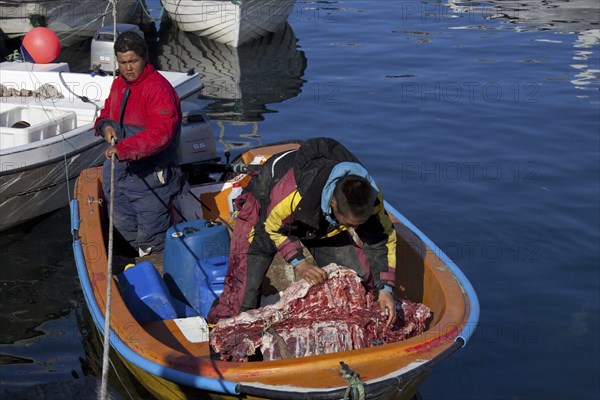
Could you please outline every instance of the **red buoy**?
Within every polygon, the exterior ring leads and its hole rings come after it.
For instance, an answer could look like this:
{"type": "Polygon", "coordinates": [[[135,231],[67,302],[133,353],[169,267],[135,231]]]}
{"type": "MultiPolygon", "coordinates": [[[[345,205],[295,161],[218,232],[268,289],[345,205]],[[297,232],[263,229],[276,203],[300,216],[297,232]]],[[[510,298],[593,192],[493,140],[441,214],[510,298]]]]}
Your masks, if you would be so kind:
{"type": "Polygon", "coordinates": [[[37,27],[30,30],[25,36],[20,47],[26,60],[31,62],[44,64],[45,63],[49,63],[56,59],[60,52],[60,41],[57,35],[50,29],[43,27],[37,27]]]}

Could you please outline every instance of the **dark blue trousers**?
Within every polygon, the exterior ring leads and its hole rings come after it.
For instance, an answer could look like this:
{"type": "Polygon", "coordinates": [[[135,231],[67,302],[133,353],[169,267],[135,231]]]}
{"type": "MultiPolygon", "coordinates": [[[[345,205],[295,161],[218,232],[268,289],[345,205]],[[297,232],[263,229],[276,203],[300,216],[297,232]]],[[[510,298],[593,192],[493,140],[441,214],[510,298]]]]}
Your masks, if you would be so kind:
{"type": "MultiPolygon", "coordinates": [[[[165,184],[160,182],[154,167],[134,172],[128,170],[128,163],[115,160],[114,203],[113,220],[114,226],[121,236],[136,250],[140,248],[145,251],[150,247],[153,253],[163,251],[165,234],[171,223],[171,202],[173,195],[181,193],[182,181],[182,172],[178,166],[170,165],[164,169],[165,184]]],[[[110,201],[111,182],[110,178],[111,170],[111,160],[106,160],[103,166],[103,188],[106,198],[110,201]]]]}

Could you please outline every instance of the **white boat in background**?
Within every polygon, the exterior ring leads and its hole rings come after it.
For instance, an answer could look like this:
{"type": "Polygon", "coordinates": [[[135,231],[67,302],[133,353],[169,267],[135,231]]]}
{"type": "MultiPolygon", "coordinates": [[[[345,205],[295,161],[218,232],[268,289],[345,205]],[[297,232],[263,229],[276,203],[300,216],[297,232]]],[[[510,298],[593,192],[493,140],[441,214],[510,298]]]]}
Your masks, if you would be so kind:
{"type": "MultiPolygon", "coordinates": [[[[28,31],[37,26],[45,26],[55,32],[59,37],[62,46],[66,46],[76,41],[90,37],[101,25],[113,24],[112,3],[107,0],[40,0],[36,1],[22,0],[0,0],[0,30],[9,38],[24,36],[28,31]]],[[[116,0],[117,10],[117,23],[138,23],[143,16],[139,0],[116,0]]]]}
{"type": "MultiPolygon", "coordinates": [[[[2,85],[0,101],[0,230],[4,230],[67,205],[70,199],[73,182],[84,169],[100,164],[104,159],[105,141],[93,134],[93,123],[109,92],[114,77],[69,72],[67,63],[42,64],[3,62],[0,66],[0,81],[2,85]],[[26,95],[28,90],[33,96],[5,96],[17,92],[26,95]]],[[[198,74],[160,71],[176,89],[182,100],[201,89],[201,83],[198,74]]]]}
{"type": "Polygon", "coordinates": [[[169,17],[181,31],[194,33],[212,40],[235,47],[271,32],[275,32],[286,22],[294,7],[296,0],[161,0],[164,9],[169,17]]]}

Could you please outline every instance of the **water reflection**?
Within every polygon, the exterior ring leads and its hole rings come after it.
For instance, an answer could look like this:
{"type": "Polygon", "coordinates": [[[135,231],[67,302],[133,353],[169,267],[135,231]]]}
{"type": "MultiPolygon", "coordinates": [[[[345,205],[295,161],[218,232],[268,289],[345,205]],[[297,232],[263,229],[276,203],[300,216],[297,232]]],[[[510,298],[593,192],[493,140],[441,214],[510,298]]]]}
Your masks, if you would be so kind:
{"type": "Polygon", "coordinates": [[[305,81],[302,78],[306,65],[306,58],[303,51],[298,49],[296,37],[290,25],[286,24],[281,30],[236,48],[195,35],[179,31],[160,32],[160,44],[156,52],[156,65],[161,69],[183,71],[194,68],[201,76],[204,87],[201,92],[201,98],[212,101],[208,108],[211,117],[220,120],[251,121],[262,121],[264,113],[271,112],[265,105],[276,103],[298,96],[305,81]]]}
{"type": "Polygon", "coordinates": [[[546,30],[551,30],[561,33],[578,35],[573,45],[575,49],[572,66],[576,71],[571,82],[576,88],[584,90],[598,90],[600,86],[600,71],[598,63],[598,50],[590,50],[600,44],[600,2],[596,0],[580,0],[576,1],[566,0],[522,0],[518,2],[511,0],[494,0],[483,3],[473,0],[448,0],[448,7],[454,12],[460,14],[470,13],[482,15],[485,19],[502,19],[512,29],[522,32],[546,30]]]}
{"type": "Polygon", "coordinates": [[[69,222],[69,211],[66,207],[52,214],[37,218],[12,229],[3,231],[0,237],[0,257],[2,264],[0,271],[0,355],[0,387],[8,389],[20,387],[27,382],[42,382],[46,380],[65,380],[71,378],[72,370],[81,372],[77,355],[81,353],[80,344],[74,338],[78,337],[73,311],[81,306],[82,299],[70,245],[69,222]]]}
{"type": "MultiPolygon", "coordinates": [[[[600,29],[600,23],[598,19],[600,4],[597,0],[579,0],[575,1],[567,0],[522,0],[518,1],[510,0],[491,0],[484,3],[473,0],[448,0],[448,7],[456,13],[476,13],[481,14],[488,19],[503,19],[517,27],[520,31],[535,30],[554,30],[567,33],[591,31],[600,29]]],[[[598,43],[598,36],[588,45],[598,43]]]]}
{"type": "Polygon", "coordinates": [[[248,143],[243,137],[257,137],[257,122],[264,120],[264,114],[272,112],[267,105],[284,101],[300,94],[302,86],[305,82],[302,78],[307,64],[304,52],[298,48],[296,37],[290,25],[286,24],[277,32],[260,38],[236,48],[188,33],[161,27],[155,63],[161,69],[183,71],[194,68],[200,75],[204,86],[197,99],[204,101],[206,110],[211,118],[217,121],[221,136],[226,126],[248,126],[245,130],[235,136],[243,138],[239,143],[229,143],[229,148],[245,147],[248,143]]]}
{"type": "MultiPolygon", "coordinates": [[[[82,362],[82,367],[83,373],[87,376],[93,376],[99,379],[102,377],[103,359],[103,339],[102,332],[96,328],[89,310],[84,305],[83,308],[77,317],[77,326],[81,335],[81,340],[85,357],[82,362]]],[[[114,396],[116,398],[131,399],[141,399],[150,400],[154,398],[131,373],[117,354],[112,350],[109,355],[108,385],[111,391],[117,392],[121,397],[114,396]]]]}

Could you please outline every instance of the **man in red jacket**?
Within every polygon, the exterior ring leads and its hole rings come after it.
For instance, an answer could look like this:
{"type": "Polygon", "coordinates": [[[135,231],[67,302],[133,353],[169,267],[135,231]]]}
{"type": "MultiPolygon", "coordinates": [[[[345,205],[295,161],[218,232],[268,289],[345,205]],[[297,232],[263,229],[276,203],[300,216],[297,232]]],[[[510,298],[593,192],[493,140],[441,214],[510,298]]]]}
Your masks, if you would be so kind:
{"type": "Polygon", "coordinates": [[[148,63],[148,50],[144,39],[134,32],[126,32],[118,36],[114,48],[119,67],[120,75],[114,81],[104,107],[95,123],[95,133],[102,136],[110,145],[105,153],[106,159],[103,168],[103,189],[108,199],[111,188],[110,172],[112,155],[116,155],[114,189],[114,226],[121,235],[141,256],[162,251],[164,244],[164,235],[170,224],[170,206],[172,196],[182,193],[187,187],[180,168],[174,162],[175,138],[181,127],[181,113],[179,97],[169,82],[148,63]]]}

